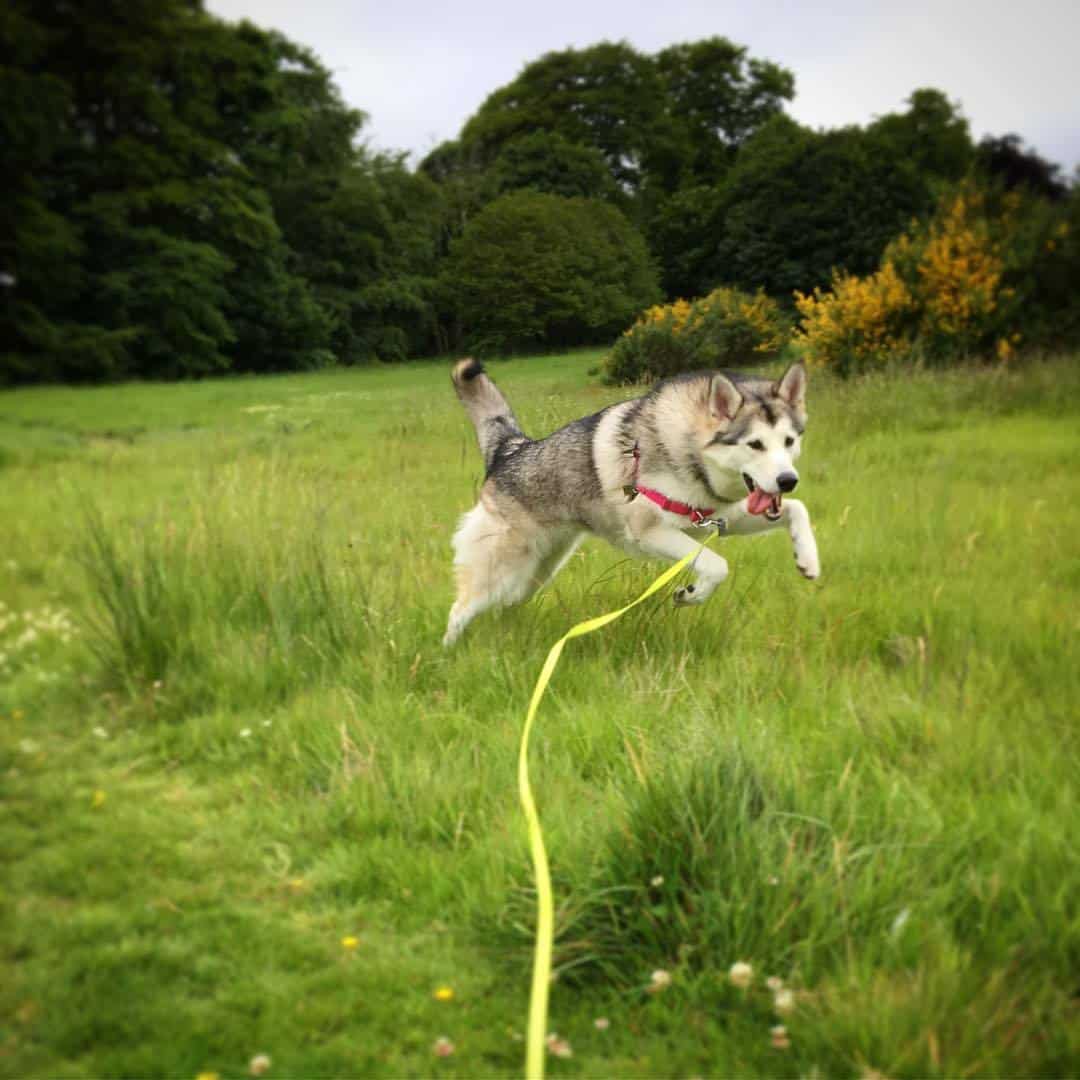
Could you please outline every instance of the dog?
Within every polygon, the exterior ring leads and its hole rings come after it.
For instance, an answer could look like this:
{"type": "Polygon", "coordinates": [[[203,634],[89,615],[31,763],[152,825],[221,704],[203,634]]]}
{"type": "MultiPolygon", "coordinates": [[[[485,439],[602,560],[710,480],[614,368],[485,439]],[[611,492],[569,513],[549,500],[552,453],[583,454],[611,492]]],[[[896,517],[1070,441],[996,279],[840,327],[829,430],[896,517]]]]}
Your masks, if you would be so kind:
{"type": "MultiPolygon", "coordinates": [[[[675,561],[694,552],[699,543],[688,531],[714,526],[727,535],[756,534],[787,525],[798,570],[809,580],[820,576],[819,552],[804,503],[787,497],[800,481],[796,467],[806,422],[806,371],[801,363],[792,364],[778,381],[732,372],[694,372],[667,379],[640,397],[612,405],[535,441],[524,434],[508,402],[478,361],[463,358],[452,367],[452,384],[474,425],[486,473],[478,503],[463,516],[453,539],[457,591],[443,643],[451,646],[475,617],[492,606],[521,602],[556,575],[586,534],[595,534],[633,555],[675,561]]],[[[695,580],[673,594],[676,605],[703,604],[728,575],[728,561],[711,549],[702,550],[695,563],[695,580]]]]}

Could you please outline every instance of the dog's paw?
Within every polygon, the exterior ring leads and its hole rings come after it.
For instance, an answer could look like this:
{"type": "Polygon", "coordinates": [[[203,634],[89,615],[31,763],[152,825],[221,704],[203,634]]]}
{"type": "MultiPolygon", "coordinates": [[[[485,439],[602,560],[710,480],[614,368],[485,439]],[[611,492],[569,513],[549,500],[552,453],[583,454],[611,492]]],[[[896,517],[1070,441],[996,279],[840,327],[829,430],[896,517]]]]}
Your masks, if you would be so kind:
{"type": "Polygon", "coordinates": [[[676,589],[673,598],[674,606],[691,606],[703,603],[706,598],[702,593],[696,590],[694,584],[676,589]]]}
{"type": "Polygon", "coordinates": [[[797,553],[795,557],[797,568],[804,577],[809,580],[815,580],[819,578],[820,574],[820,566],[816,554],[811,556],[804,556],[801,560],[797,553]]]}

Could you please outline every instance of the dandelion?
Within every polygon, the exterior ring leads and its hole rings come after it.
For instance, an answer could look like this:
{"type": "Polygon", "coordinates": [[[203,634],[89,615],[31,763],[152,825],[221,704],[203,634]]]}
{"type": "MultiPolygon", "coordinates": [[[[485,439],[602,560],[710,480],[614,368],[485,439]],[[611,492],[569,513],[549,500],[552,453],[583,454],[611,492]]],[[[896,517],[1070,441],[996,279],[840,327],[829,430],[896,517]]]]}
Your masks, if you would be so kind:
{"type": "Polygon", "coordinates": [[[650,978],[650,984],[647,988],[648,993],[659,993],[671,986],[672,976],[667,970],[659,969],[652,972],[650,978]]]}
{"type": "Polygon", "coordinates": [[[600,1031],[605,1031],[609,1029],[610,1025],[610,1020],[605,1017],[599,1017],[594,1020],[594,1027],[600,1031]]]}
{"type": "Polygon", "coordinates": [[[196,1080],[219,1080],[219,1074],[211,1071],[204,1071],[197,1074],[196,1080]]]}
{"type": "Polygon", "coordinates": [[[255,1077],[259,1077],[266,1073],[272,1065],[272,1061],[270,1057],[263,1052],[254,1056],[249,1063],[249,1074],[255,1077]]]}
{"type": "Polygon", "coordinates": [[[455,1046],[451,1040],[444,1036],[440,1036],[434,1043],[432,1047],[433,1053],[439,1057],[448,1057],[454,1054],[455,1050],[455,1046]]]}
{"type": "Polygon", "coordinates": [[[341,944],[344,949],[348,951],[353,951],[359,946],[359,940],[356,936],[348,935],[341,939],[341,944]]]}
{"type": "Polygon", "coordinates": [[[455,997],[454,991],[450,986],[440,986],[435,990],[433,995],[436,1000],[442,1002],[449,1002],[455,997]]]}
{"type": "Polygon", "coordinates": [[[770,1028],[771,1044],[775,1049],[786,1049],[790,1048],[790,1040],[785,1025],[777,1025],[770,1028]]]}
{"type": "Polygon", "coordinates": [[[96,790],[93,794],[91,800],[91,806],[96,809],[102,807],[105,803],[107,799],[106,791],[96,790]]]}
{"type": "Polygon", "coordinates": [[[746,989],[751,984],[753,977],[753,969],[751,965],[745,962],[740,961],[733,964],[729,971],[729,980],[735,986],[741,989],[746,989]]]}
{"type": "Polygon", "coordinates": [[[779,988],[774,995],[773,1008],[776,1013],[781,1016],[785,1016],[791,1013],[795,1007],[795,998],[793,993],[790,989],[784,988],[779,988]]]}

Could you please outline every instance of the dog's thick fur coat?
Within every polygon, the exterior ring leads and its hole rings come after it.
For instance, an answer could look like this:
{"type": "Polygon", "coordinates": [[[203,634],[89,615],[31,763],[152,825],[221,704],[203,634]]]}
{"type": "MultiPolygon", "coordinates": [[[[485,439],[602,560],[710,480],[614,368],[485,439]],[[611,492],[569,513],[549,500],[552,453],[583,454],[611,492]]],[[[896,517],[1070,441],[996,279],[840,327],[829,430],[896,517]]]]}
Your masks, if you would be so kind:
{"type": "MultiPolygon", "coordinates": [[[[711,509],[726,521],[726,534],[752,534],[787,525],[798,569],[809,579],[819,576],[818,552],[807,511],[800,501],[782,498],[799,482],[795,467],[805,423],[805,368],[796,363],[777,382],[734,373],[700,372],[665,380],[642,397],[622,402],[575,421],[539,441],[524,435],[509,404],[478,362],[468,358],[455,364],[451,380],[475,426],[486,473],[478,504],[463,517],[454,538],[457,592],[443,644],[452,644],[474,617],[493,605],[519,603],[556,574],[586,533],[593,533],[635,555],[676,560],[695,550],[698,541],[688,534],[689,520],[632,491],[649,489],[690,506],[711,509]]],[[[694,583],[675,592],[677,604],[701,604],[728,575],[727,561],[707,548],[696,561],[694,583]]]]}

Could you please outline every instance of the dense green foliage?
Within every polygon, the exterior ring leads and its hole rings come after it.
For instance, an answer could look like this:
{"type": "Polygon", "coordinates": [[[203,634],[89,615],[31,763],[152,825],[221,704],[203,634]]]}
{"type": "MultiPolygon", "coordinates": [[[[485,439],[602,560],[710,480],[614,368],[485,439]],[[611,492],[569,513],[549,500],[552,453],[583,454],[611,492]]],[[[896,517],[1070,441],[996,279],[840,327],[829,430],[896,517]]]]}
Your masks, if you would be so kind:
{"type": "MultiPolygon", "coordinates": [[[[0,955],[3,1077],[246,1077],[254,1054],[272,1057],[271,1077],[520,1076],[536,902],[514,780],[519,733],[533,684],[551,644],[578,620],[627,604],[661,569],[587,542],[536,601],[479,619],[453,653],[438,645],[453,592],[449,538],[482,473],[472,428],[451,391],[443,363],[168,385],[0,392],[0,776],[0,955]],[[432,1050],[441,1035],[456,1047],[446,1060],[432,1050]]],[[[568,644],[533,732],[533,780],[556,880],[557,948],[550,1028],[571,1042],[574,1057],[549,1063],[552,1077],[1075,1077],[1080,1056],[1075,993],[1080,951],[1076,827],[1080,694],[1080,357],[1025,367],[881,375],[846,382],[812,371],[800,494],[815,519],[824,577],[810,584],[795,572],[787,535],[714,541],[732,565],[729,581],[700,609],[678,609],[661,593],[605,630],[568,644]],[[775,1016],[768,976],[795,990],[791,1014],[775,1016]],[[745,992],[726,978],[735,960],[755,968],[745,992]],[[671,974],[667,990],[646,993],[654,970],[671,974]],[[784,1023],[789,1046],[773,1047],[769,1028],[784,1023]]],[[[587,377],[597,353],[492,364],[526,431],[539,435],[629,394],[587,377]]]]}
{"type": "MultiPolygon", "coordinates": [[[[667,298],[704,296],[719,285],[767,293],[790,311],[794,292],[827,287],[836,274],[868,274],[911,220],[930,216],[943,188],[977,174],[994,189],[1016,192],[1053,235],[1072,212],[1058,170],[1010,134],[973,143],[960,107],[932,88],[915,90],[904,109],[864,126],[817,132],[799,126],[782,111],[795,94],[794,74],[721,36],[671,46],[651,55],[618,41],[545,54],[483,101],[456,138],[437,147],[413,170],[403,154],[370,151],[361,141],[365,115],[346,105],[319,59],[276,31],[214,19],[197,0],[12,1],[0,13],[0,155],[8,192],[0,211],[0,382],[192,377],[228,371],[275,371],[408,358],[471,347],[511,352],[612,339],[657,297],[649,261],[667,298]],[[507,198],[522,192],[583,202],[534,212],[524,247],[505,224],[507,198]],[[499,274],[487,272],[474,253],[485,246],[499,274]],[[621,275],[610,263],[617,253],[628,261],[621,275]]],[[[1040,320],[1070,328],[1056,340],[1075,341],[1064,262],[1037,289],[1040,320]]]]}
{"type": "Polygon", "coordinates": [[[521,190],[494,201],[472,219],[455,245],[447,264],[446,290],[452,308],[464,322],[467,346],[480,354],[537,349],[546,344],[570,345],[608,341],[642,309],[659,298],[660,293],[643,239],[617,209],[608,205],[521,190]]]}
{"type": "Polygon", "coordinates": [[[76,379],[136,375],[167,377],[225,370],[280,370],[420,350],[430,342],[432,268],[438,231],[430,184],[395,159],[373,158],[354,144],[364,116],[344,106],[327,72],[311,54],[274,32],[224,24],[184,0],[139,0],[121,5],[16,2],[2,16],[5,165],[14,190],[4,209],[3,352],[0,375],[9,379],[76,379]]]}

